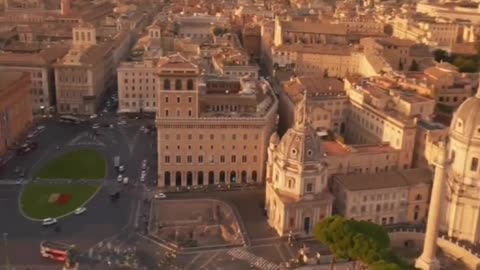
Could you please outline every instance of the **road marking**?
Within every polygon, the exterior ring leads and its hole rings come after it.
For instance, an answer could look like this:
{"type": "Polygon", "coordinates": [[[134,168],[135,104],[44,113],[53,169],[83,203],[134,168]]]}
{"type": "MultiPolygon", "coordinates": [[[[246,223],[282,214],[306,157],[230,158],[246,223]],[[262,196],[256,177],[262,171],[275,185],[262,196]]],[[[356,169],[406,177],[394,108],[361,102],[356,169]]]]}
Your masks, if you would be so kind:
{"type": "Polygon", "coordinates": [[[253,254],[244,248],[234,248],[236,249],[231,249],[226,253],[229,255],[240,260],[248,262],[248,263],[256,268],[263,270],[276,270],[280,269],[278,265],[267,260],[262,257],[257,256],[253,254]]]}
{"type": "Polygon", "coordinates": [[[200,254],[197,254],[188,264],[184,266],[184,269],[188,269],[189,267],[193,265],[194,262],[198,260],[201,256],[200,254]]]}
{"type": "Polygon", "coordinates": [[[218,251],[214,253],[212,257],[210,257],[202,266],[201,265],[199,269],[203,269],[204,268],[215,259],[215,258],[220,252],[218,252],[218,251]]]}

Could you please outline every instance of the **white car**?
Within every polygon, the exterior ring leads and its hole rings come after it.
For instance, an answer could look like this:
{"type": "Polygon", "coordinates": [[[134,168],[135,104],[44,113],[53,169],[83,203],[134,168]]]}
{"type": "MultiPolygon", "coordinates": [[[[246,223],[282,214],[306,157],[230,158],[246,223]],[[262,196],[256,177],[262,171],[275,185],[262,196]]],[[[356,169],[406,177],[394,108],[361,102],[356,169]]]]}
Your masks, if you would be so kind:
{"type": "Polygon", "coordinates": [[[142,175],[140,179],[140,182],[144,182],[145,180],[146,175],[142,175]]]}
{"type": "Polygon", "coordinates": [[[146,174],[146,171],[143,170],[141,173],[141,176],[144,176],[142,177],[146,176],[147,172],[146,174]]]}
{"type": "Polygon", "coordinates": [[[156,199],[165,199],[167,196],[163,193],[157,193],[159,194],[155,194],[154,197],[156,199]]]}
{"type": "Polygon", "coordinates": [[[143,160],[142,163],[142,168],[144,171],[147,167],[147,160],[143,160]]]}
{"type": "Polygon", "coordinates": [[[126,170],[125,169],[124,165],[123,165],[119,166],[118,172],[119,171],[121,173],[122,173],[126,170]]]}
{"type": "Polygon", "coordinates": [[[118,175],[117,180],[117,182],[122,182],[123,180],[123,176],[122,175],[118,175]]]}
{"type": "Polygon", "coordinates": [[[95,129],[99,129],[100,127],[101,126],[97,123],[96,123],[92,125],[92,128],[95,129]]]}
{"type": "Polygon", "coordinates": [[[125,125],[128,123],[124,120],[122,120],[118,122],[117,125],[125,125]]]}
{"type": "Polygon", "coordinates": [[[96,114],[92,114],[91,116],[90,114],[90,119],[94,119],[98,117],[98,115],[96,114]]]}
{"type": "Polygon", "coordinates": [[[128,184],[129,179],[127,178],[129,177],[125,177],[123,180],[123,184],[125,185],[128,184]]]}
{"type": "Polygon", "coordinates": [[[79,215],[83,213],[87,210],[85,207],[81,207],[77,208],[74,212],[75,215],[79,215]]]}
{"type": "Polygon", "coordinates": [[[45,126],[43,125],[41,125],[37,127],[36,130],[39,131],[43,131],[45,128],[45,126]]]}
{"type": "Polygon", "coordinates": [[[48,226],[53,225],[57,223],[57,219],[53,218],[47,218],[42,220],[42,225],[44,226],[48,226]]]}
{"type": "Polygon", "coordinates": [[[27,136],[28,139],[32,139],[35,135],[34,133],[29,133],[27,136]]]}

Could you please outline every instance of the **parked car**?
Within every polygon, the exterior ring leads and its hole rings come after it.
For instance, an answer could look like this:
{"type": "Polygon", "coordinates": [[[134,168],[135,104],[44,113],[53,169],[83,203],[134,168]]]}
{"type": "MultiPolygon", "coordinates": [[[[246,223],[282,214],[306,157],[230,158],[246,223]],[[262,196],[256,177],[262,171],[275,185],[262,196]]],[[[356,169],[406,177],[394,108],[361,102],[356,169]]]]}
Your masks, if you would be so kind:
{"type": "Polygon", "coordinates": [[[93,130],[94,129],[96,129],[100,128],[100,124],[96,123],[92,125],[93,130]]]}
{"type": "Polygon", "coordinates": [[[48,226],[53,225],[57,223],[57,219],[53,218],[45,218],[47,219],[43,219],[42,222],[42,226],[48,226]]]}
{"type": "Polygon", "coordinates": [[[120,192],[118,191],[113,191],[115,192],[111,192],[110,195],[109,194],[111,200],[115,200],[119,198],[120,196],[120,192]]]}
{"type": "Polygon", "coordinates": [[[118,125],[125,125],[128,123],[124,120],[120,120],[117,124],[118,125]]]}
{"type": "Polygon", "coordinates": [[[90,114],[90,119],[94,119],[98,117],[98,115],[96,114],[92,114],[91,116],[90,114]]]}
{"type": "Polygon", "coordinates": [[[77,208],[74,212],[75,215],[79,215],[83,213],[87,210],[85,207],[81,207],[77,208]]]}
{"type": "Polygon", "coordinates": [[[118,169],[119,173],[123,173],[125,170],[125,169],[124,165],[120,165],[118,169]]]}
{"type": "Polygon", "coordinates": [[[142,168],[144,171],[147,167],[147,160],[143,160],[142,163],[142,168]]]}
{"type": "Polygon", "coordinates": [[[117,176],[117,182],[122,182],[123,181],[123,177],[121,174],[117,176]]]}
{"type": "Polygon", "coordinates": [[[164,199],[168,197],[163,193],[157,193],[159,194],[155,194],[154,197],[156,199],[164,199]]]}
{"type": "Polygon", "coordinates": [[[43,131],[45,128],[45,126],[43,125],[41,125],[37,127],[36,130],[39,131],[43,131]]]}
{"type": "Polygon", "coordinates": [[[146,177],[146,175],[141,175],[140,182],[144,182],[146,177]]]}

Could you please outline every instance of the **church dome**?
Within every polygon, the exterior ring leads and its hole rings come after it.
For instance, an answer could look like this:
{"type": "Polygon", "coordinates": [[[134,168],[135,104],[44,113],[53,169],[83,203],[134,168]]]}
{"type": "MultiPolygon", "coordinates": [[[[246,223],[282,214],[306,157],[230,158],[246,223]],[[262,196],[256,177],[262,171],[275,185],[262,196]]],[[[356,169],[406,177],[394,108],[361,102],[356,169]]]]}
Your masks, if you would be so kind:
{"type": "Polygon", "coordinates": [[[323,156],[322,145],[322,141],[320,137],[316,133],[312,127],[309,125],[302,129],[293,128],[289,129],[283,137],[280,143],[280,150],[285,158],[291,161],[295,161],[299,163],[320,162],[323,156]]]}
{"type": "Polygon", "coordinates": [[[304,97],[296,107],[295,116],[295,121],[294,126],[285,133],[281,140],[279,150],[282,155],[288,160],[300,163],[320,162],[323,156],[322,145],[322,141],[310,124],[307,113],[306,98],[306,93],[304,93],[304,97]]]}
{"type": "Polygon", "coordinates": [[[460,106],[454,114],[451,124],[450,129],[450,135],[451,139],[470,144],[472,142],[478,142],[480,147],[480,85],[479,90],[475,96],[469,98],[464,102],[460,106]]]}

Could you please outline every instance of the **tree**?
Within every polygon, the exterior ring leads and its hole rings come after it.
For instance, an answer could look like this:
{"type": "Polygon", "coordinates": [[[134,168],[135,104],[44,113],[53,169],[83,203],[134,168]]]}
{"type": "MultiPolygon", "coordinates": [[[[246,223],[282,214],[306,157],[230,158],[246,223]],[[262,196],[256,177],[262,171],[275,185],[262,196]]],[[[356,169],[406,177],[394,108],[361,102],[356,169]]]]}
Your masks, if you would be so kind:
{"type": "Polygon", "coordinates": [[[462,72],[473,73],[478,71],[478,65],[474,60],[470,59],[465,59],[462,64],[463,65],[457,66],[459,67],[459,71],[462,72]]]}
{"type": "Polygon", "coordinates": [[[315,238],[328,247],[333,254],[339,258],[360,261],[375,270],[389,270],[406,269],[397,262],[396,258],[390,251],[390,240],[385,230],[380,226],[370,222],[349,220],[339,216],[332,216],[324,220],[315,227],[315,238]]]}
{"type": "Polygon", "coordinates": [[[226,32],[225,29],[224,29],[220,27],[215,27],[217,28],[214,28],[213,32],[215,36],[220,36],[224,34],[226,32]]]}
{"type": "Polygon", "coordinates": [[[433,52],[434,56],[434,58],[437,62],[448,61],[449,61],[449,55],[447,51],[440,49],[438,49],[433,52]]]}
{"type": "Polygon", "coordinates": [[[419,66],[415,59],[413,60],[412,61],[412,62],[410,66],[409,71],[419,71],[419,66]]]}

